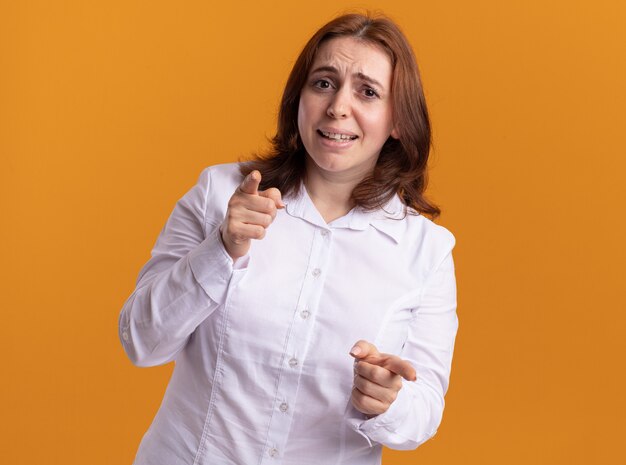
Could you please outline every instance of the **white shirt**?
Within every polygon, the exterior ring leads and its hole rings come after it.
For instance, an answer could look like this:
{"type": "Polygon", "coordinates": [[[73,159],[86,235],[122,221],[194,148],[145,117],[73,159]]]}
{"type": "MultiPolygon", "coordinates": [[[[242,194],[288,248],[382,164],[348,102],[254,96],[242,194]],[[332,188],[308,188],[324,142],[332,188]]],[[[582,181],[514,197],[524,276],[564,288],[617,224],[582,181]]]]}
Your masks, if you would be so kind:
{"type": "Polygon", "coordinates": [[[138,278],[137,287],[122,308],[119,323],[120,338],[128,356],[137,366],[152,366],[177,361],[159,412],[140,444],[135,465],[165,465],[190,464],[380,465],[382,445],[395,449],[413,449],[434,435],[442,417],[457,327],[455,278],[451,251],[455,243],[451,233],[420,215],[403,213],[403,205],[396,195],[381,212],[368,213],[356,208],[327,225],[302,187],[300,195],[289,196],[262,240],[253,241],[249,253],[233,263],[219,237],[218,228],[224,217],[229,199],[242,180],[236,163],[205,168],[197,184],[178,202],[138,278]],[[354,362],[348,351],[359,338],[373,343],[381,352],[396,354],[414,364],[418,381],[404,382],[398,396],[387,412],[369,419],[350,405],[354,362]]]}

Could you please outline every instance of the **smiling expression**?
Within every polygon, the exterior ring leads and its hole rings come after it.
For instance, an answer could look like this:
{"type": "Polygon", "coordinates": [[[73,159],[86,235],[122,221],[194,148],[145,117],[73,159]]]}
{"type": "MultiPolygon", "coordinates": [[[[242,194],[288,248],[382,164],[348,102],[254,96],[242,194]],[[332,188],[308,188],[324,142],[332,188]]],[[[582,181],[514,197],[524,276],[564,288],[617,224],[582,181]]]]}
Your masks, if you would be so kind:
{"type": "Polygon", "coordinates": [[[337,174],[354,179],[361,180],[373,170],[383,145],[390,136],[397,138],[392,119],[391,89],[392,65],[388,55],[378,46],[349,37],[339,37],[323,43],[317,52],[306,82],[301,92],[298,111],[298,129],[308,156],[307,168],[326,175],[337,174]]]}

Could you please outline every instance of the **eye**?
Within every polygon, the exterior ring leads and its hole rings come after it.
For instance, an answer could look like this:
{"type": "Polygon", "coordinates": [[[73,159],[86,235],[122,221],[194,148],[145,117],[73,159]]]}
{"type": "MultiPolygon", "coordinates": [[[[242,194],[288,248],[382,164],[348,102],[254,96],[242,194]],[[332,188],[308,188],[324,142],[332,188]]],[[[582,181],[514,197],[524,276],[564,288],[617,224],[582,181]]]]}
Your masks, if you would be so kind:
{"type": "Polygon", "coordinates": [[[322,89],[328,89],[332,87],[330,82],[328,80],[324,79],[318,79],[314,81],[313,85],[315,88],[322,89]]]}
{"type": "Polygon", "coordinates": [[[367,87],[363,90],[363,94],[368,98],[378,98],[379,96],[379,94],[373,89],[369,87],[367,87]]]}

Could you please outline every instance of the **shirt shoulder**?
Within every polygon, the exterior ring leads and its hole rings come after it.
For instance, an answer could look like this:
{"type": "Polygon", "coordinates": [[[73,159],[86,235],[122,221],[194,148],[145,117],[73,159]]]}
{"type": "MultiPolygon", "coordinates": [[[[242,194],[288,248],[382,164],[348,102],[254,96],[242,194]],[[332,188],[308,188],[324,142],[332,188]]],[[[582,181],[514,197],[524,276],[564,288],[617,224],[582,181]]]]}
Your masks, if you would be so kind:
{"type": "Polygon", "coordinates": [[[197,186],[204,195],[204,207],[207,223],[220,223],[223,219],[227,206],[229,200],[243,179],[239,169],[240,163],[227,163],[209,166],[203,169],[198,180],[197,186]]]}
{"type": "Polygon", "coordinates": [[[209,166],[203,169],[198,182],[203,185],[208,192],[214,195],[218,195],[222,194],[227,195],[229,199],[235,190],[240,184],[243,178],[240,172],[240,163],[226,163],[209,166]]]}
{"type": "Polygon", "coordinates": [[[407,216],[408,221],[414,223],[413,227],[418,228],[425,239],[429,241],[433,247],[452,249],[456,243],[456,239],[452,232],[445,227],[436,223],[430,219],[421,214],[409,213],[407,216]]]}
{"type": "Polygon", "coordinates": [[[441,262],[451,253],[456,244],[456,237],[445,227],[437,224],[425,216],[409,210],[403,221],[405,222],[405,228],[400,243],[410,254],[417,261],[428,270],[432,270],[438,267],[441,262]]]}

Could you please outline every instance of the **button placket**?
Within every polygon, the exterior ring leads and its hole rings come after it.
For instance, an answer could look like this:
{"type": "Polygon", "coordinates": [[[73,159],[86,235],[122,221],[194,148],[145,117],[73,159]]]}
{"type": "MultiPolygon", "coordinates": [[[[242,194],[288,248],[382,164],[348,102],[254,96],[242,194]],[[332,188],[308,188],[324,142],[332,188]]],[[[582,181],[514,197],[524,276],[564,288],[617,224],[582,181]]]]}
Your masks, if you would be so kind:
{"type": "Polygon", "coordinates": [[[297,391],[307,351],[313,328],[313,312],[318,304],[325,277],[323,271],[326,265],[330,247],[329,235],[327,230],[326,235],[319,233],[314,234],[309,260],[309,264],[297,304],[297,309],[294,313],[290,331],[283,355],[283,372],[279,379],[274,406],[276,414],[272,415],[266,443],[269,447],[268,451],[275,450],[274,455],[268,453],[267,460],[279,457],[279,450],[284,449],[293,418],[296,399],[293,397],[297,391]]]}

